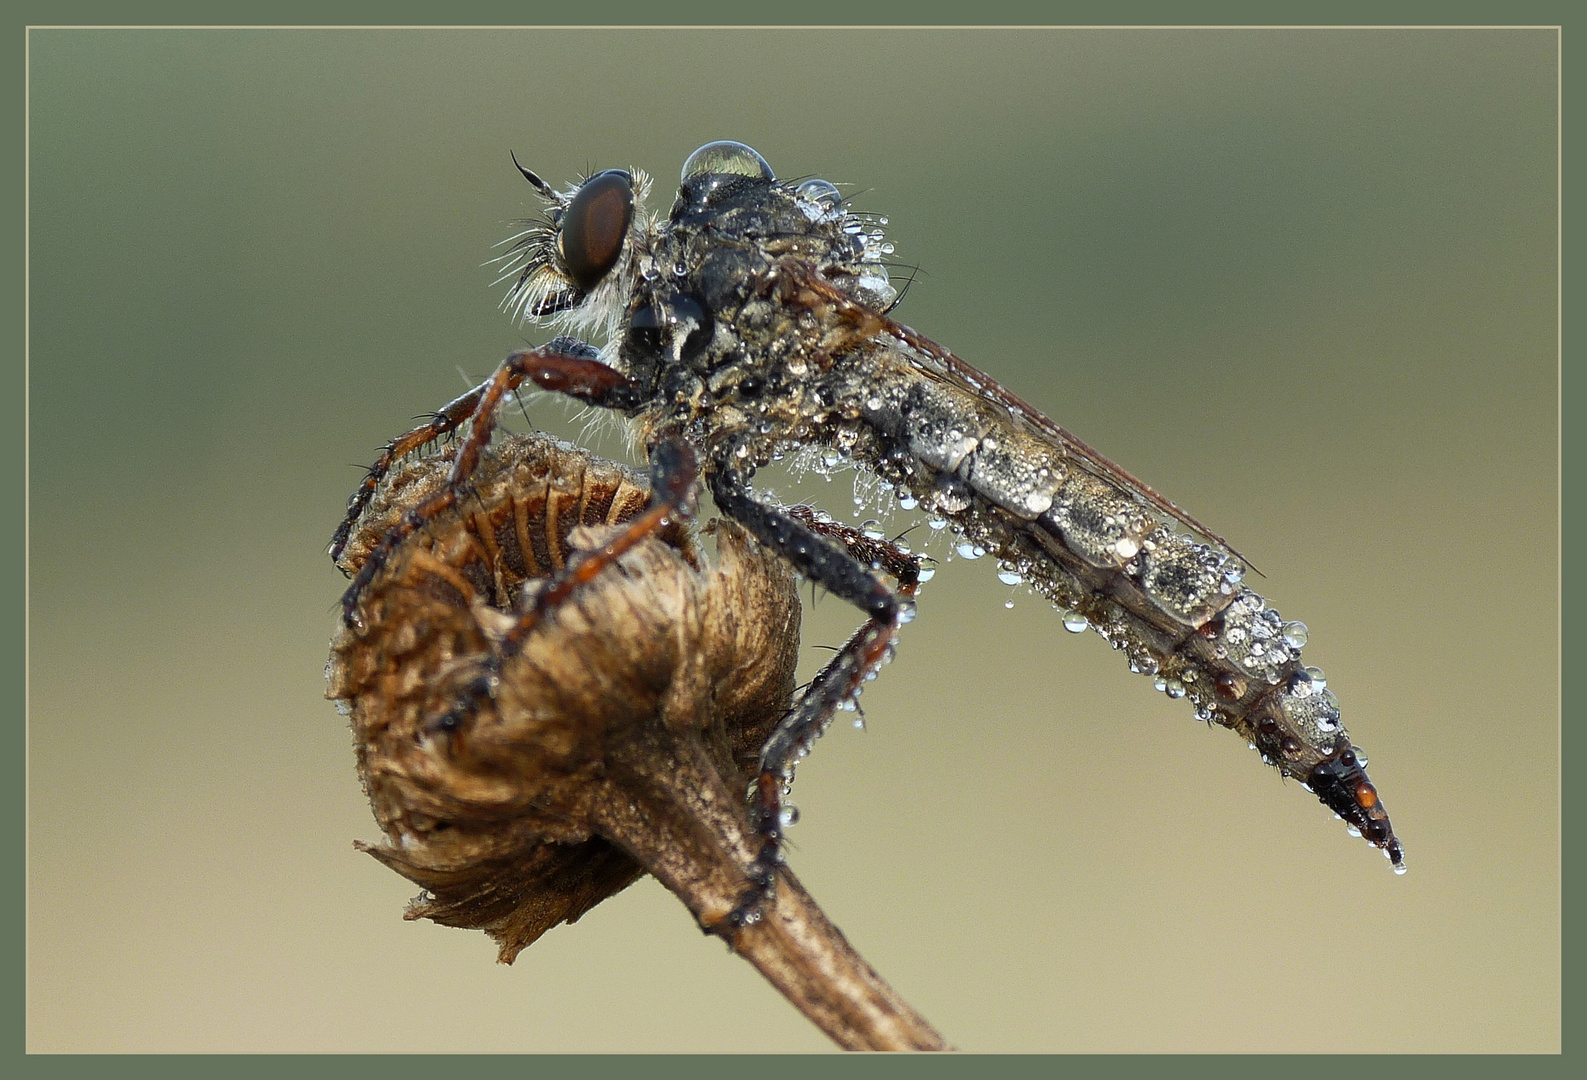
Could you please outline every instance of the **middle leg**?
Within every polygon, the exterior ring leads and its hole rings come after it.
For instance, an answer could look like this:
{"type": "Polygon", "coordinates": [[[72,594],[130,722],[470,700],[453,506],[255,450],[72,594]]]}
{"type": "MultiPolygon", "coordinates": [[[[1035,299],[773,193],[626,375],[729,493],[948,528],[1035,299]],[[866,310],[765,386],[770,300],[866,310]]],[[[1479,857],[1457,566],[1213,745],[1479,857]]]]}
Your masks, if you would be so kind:
{"type": "Polygon", "coordinates": [[[630,550],[674,521],[692,518],[699,475],[695,455],[688,443],[662,442],[651,451],[652,492],[649,508],[626,523],[618,533],[600,547],[580,552],[552,577],[519,614],[493,651],[478,677],[474,678],[453,707],[432,722],[431,729],[449,734],[457,732],[482,704],[496,692],[504,665],[519,652],[525,640],[545,618],[584,585],[596,579],[630,550]]]}

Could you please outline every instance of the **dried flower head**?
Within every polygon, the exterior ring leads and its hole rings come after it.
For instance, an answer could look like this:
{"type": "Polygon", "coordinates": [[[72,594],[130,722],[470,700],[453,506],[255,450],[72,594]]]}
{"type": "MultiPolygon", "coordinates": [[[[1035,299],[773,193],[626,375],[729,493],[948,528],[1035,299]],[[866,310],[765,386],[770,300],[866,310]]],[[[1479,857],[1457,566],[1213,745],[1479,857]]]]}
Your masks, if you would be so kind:
{"type": "MultiPolygon", "coordinates": [[[[521,642],[503,652],[508,630],[544,589],[650,506],[649,485],[628,469],[540,436],[522,436],[488,447],[471,479],[471,498],[397,544],[332,642],[328,691],[353,721],[359,773],[386,840],[358,846],[425,889],[407,916],[488,931],[506,963],[558,922],[570,922],[649,871],[683,899],[703,927],[727,939],[832,1036],[848,1046],[939,1047],[942,1040],[874,975],[781,867],[767,918],[747,927],[729,920],[762,845],[743,799],[766,738],[793,703],[800,611],[794,573],[734,523],[712,523],[716,549],[709,553],[681,521],[666,525],[550,609],[521,642]],[[455,704],[486,677],[492,684],[477,706],[460,714],[455,704]]],[[[383,482],[354,526],[338,564],[353,575],[411,509],[446,484],[450,460],[439,454],[406,462],[383,482]]]]}

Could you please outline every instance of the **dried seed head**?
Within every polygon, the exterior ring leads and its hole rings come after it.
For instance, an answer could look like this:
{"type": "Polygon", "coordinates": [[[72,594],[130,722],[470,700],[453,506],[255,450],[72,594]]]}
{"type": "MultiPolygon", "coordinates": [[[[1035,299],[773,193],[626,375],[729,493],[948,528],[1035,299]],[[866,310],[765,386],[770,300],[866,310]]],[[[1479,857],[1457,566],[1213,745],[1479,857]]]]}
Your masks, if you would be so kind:
{"type": "MultiPolygon", "coordinates": [[[[433,894],[413,902],[408,915],[490,931],[506,961],[556,923],[573,920],[650,869],[665,878],[685,870],[660,866],[625,822],[653,819],[682,851],[716,811],[695,804],[718,799],[736,815],[743,811],[728,793],[744,790],[763,740],[792,700],[800,611],[792,573],[735,525],[717,524],[715,558],[707,558],[690,533],[675,525],[642,543],[552,611],[513,654],[502,656],[502,636],[548,578],[581,551],[597,547],[648,505],[648,484],[627,469],[539,436],[511,438],[486,450],[461,509],[448,511],[395,547],[360,600],[357,625],[341,627],[332,645],[328,696],[348,704],[361,778],[387,840],[364,849],[433,894]],[[497,670],[489,693],[470,698],[470,689],[497,670]]],[[[382,484],[350,535],[340,566],[355,573],[401,516],[445,485],[450,461],[432,456],[400,467],[382,484]]]]}

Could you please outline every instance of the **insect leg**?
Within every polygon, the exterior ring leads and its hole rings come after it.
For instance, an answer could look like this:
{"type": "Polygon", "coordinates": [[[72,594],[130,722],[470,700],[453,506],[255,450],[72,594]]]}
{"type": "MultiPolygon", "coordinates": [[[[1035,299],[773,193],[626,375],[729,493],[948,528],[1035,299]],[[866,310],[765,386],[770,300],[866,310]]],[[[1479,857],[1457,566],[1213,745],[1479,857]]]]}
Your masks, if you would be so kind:
{"type": "MultiPolygon", "coordinates": [[[[430,416],[427,422],[392,440],[386,444],[349,500],[344,519],[335,531],[328,550],[333,561],[338,560],[345,548],[353,527],[380,483],[389,472],[394,463],[415,449],[454,431],[474,415],[480,401],[494,381],[494,376],[455,399],[430,416]]],[[[593,347],[570,337],[558,337],[543,348],[569,356],[593,359],[599,354],[593,347]]]]}
{"type": "Polygon", "coordinates": [[[752,494],[740,473],[730,467],[720,468],[710,477],[711,492],[719,510],[745,527],[762,543],[774,550],[798,571],[833,594],[857,606],[874,620],[892,621],[900,607],[897,595],[854,556],[822,538],[814,528],[789,511],[764,504],[752,494]]]}
{"type": "MultiPolygon", "coordinates": [[[[526,380],[545,390],[560,392],[592,404],[625,409],[634,403],[638,394],[625,376],[599,361],[593,348],[564,336],[538,348],[511,353],[487,382],[455,401],[472,403],[470,430],[457,450],[446,488],[410,511],[378,543],[366,558],[342,598],[343,618],[348,625],[355,624],[358,599],[398,545],[441,513],[457,505],[478,462],[481,451],[490,441],[503,397],[526,380]]],[[[391,461],[425,441],[424,432],[449,430],[438,419],[391,443],[376,468],[389,467],[391,461]]],[[[354,496],[348,512],[361,511],[380,479],[372,469],[371,476],[354,496]]],[[[353,526],[348,523],[338,530],[336,543],[345,544],[353,526]]],[[[449,421],[455,428],[462,421],[449,421]]]]}
{"type": "Polygon", "coordinates": [[[719,510],[739,521],[814,581],[866,611],[870,618],[819,674],[793,709],[781,720],[763,746],[751,800],[754,823],[761,840],[760,852],[747,871],[750,886],[729,918],[736,926],[757,922],[781,861],[781,843],[784,829],[782,796],[798,756],[825,730],[838,708],[856,697],[864,682],[888,657],[899,628],[912,614],[919,569],[918,560],[848,527],[820,521],[806,509],[778,510],[755,500],[735,473],[719,473],[711,485],[719,510]],[[898,580],[898,592],[891,590],[868,569],[870,565],[886,571],[898,580]]]}
{"type": "Polygon", "coordinates": [[[548,611],[559,605],[579,587],[593,580],[628,551],[672,521],[692,517],[699,474],[694,450],[687,442],[669,441],[657,445],[651,452],[652,494],[650,508],[627,523],[624,530],[600,548],[580,553],[537,595],[532,605],[522,613],[503,639],[499,656],[509,658],[548,611]]]}
{"type": "Polygon", "coordinates": [[[384,447],[349,500],[345,516],[333,535],[328,551],[334,562],[340,558],[354,525],[380,483],[396,461],[415,449],[453,431],[473,413],[489,382],[476,387],[455,399],[434,414],[428,422],[388,442],[384,447]]]}
{"type": "Polygon", "coordinates": [[[684,441],[669,441],[658,444],[651,452],[652,491],[649,509],[628,521],[620,532],[601,547],[578,553],[540,590],[530,605],[518,615],[485,665],[479,677],[473,680],[455,706],[432,723],[437,731],[454,732],[495,690],[504,663],[517,654],[523,642],[548,613],[566,601],[578,588],[592,581],[619,560],[622,555],[673,521],[692,516],[699,474],[694,450],[684,441]]]}

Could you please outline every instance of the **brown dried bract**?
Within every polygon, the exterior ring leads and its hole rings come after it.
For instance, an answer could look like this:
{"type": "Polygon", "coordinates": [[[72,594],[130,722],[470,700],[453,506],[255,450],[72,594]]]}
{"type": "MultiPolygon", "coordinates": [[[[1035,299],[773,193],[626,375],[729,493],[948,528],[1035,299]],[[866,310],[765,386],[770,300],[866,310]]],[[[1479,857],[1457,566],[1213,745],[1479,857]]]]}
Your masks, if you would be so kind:
{"type": "MultiPolygon", "coordinates": [[[[539,436],[514,437],[486,450],[471,480],[472,496],[397,545],[332,643],[328,693],[350,713],[361,777],[386,840],[358,846],[428,891],[411,904],[407,916],[488,931],[506,963],[558,922],[571,922],[648,871],[683,899],[702,927],[727,939],[841,1045],[880,1048],[941,1048],[942,1040],[870,970],[782,867],[764,920],[745,927],[728,922],[760,844],[743,801],[763,742],[793,701],[800,609],[793,572],[732,523],[713,523],[717,550],[709,555],[679,523],[643,541],[549,612],[516,650],[504,655],[500,643],[513,618],[577,552],[594,549],[649,505],[648,483],[627,469],[539,436]],[[454,705],[493,664],[500,674],[478,707],[459,717],[454,705]]],[[[445,484],[450,463],[443,454],[408,462],[387,477],[359,518],[337,565],[351,575],[408,512],[445,484]]]]}

